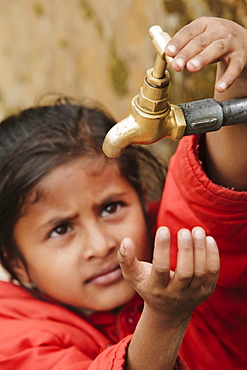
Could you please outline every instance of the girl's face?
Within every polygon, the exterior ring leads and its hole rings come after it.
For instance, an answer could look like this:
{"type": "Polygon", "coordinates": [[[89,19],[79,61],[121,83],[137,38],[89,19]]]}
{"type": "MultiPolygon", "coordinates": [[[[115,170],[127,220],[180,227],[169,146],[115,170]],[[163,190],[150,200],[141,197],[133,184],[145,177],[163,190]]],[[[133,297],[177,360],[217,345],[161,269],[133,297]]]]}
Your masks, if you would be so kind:
{"type": "Polygon", "coordinates": [[[56,168],[43,178],[38,185],[38,200],[34,198],[37,193],[30,197],[30,203],[25,207],[23,216],[19,219],[14,229],[14,238],[27,263],[28,274],[22,264],[18,272],[23,282],[31,282],[44,293],[65,304],[75,307],[98,311],[113,309],[126,303],[134,296],[135,292],[129,283],[123,278],[117,259],[117,253],[120,243],[125,236],[132,237],[137,247],[137,258],[143,260],[150,260],[150,250],[149,239],[143,212],[138,196],[133,188],[126,179],[122,177],[116,163],[104,164],[101,157],[98,161],[80,158],[56,168]]]}

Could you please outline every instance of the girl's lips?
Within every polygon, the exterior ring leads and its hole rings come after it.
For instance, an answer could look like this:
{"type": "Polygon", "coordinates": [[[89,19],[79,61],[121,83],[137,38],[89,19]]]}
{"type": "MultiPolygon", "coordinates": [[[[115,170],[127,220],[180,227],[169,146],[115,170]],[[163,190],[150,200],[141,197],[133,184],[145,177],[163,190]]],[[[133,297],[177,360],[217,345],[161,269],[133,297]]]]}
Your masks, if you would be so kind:
{"type": "Polygon", "coordinates": [[[114,265],[114,268],[112,265],[110,268],[104,269],[99,272],[96,273],[98,274],[95,274],[90,278],[87,280],[86,279],[86,283],[92,283],[98,285],[108,285],[113,283],[117,281],[122,277],[122,273],[119,265],[114,265]]]}

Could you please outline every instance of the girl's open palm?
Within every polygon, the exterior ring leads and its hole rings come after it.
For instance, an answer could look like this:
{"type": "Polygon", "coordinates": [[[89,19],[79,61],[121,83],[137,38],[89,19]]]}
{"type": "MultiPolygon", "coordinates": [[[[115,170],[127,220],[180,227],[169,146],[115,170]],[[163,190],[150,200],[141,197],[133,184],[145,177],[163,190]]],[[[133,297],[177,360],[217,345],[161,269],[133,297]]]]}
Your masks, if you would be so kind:
{"type": "Polygon", "coordinates": [[[195,227],[191,232],[186,229],[181,229],[178,233],[178,245],[177,266],[175,272],[170,271],[170,235],[168,227],[160,227],[156,233],[154,250],[152,263],[138,261],[135,255],[135,243],[129,238],[125,238],[122,243],[118,256],[124,277],[129,281],[137,292],[144,300],[151,310],[169,318],[175,318],[185,319],[190,316],[195,307],[205,300],[214,291],[219,271],[219,253],[216,243],[212,237],[206,237],[205,232],[201,227],[195,227]]]}

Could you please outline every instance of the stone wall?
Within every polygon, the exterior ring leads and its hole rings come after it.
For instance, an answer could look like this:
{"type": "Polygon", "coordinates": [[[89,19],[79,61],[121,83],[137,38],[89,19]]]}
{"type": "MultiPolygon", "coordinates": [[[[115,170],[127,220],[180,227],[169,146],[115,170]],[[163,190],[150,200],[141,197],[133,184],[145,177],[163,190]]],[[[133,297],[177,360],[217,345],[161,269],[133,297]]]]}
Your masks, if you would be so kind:
{"type": "MultiPolygon", "coordinates": [[[[178,0],[43,0],[0,0],[0,115],[4,116],[17,110],[28,107],[40,101],[44,103],[48,99],[47,94],[59,93],[82,99],[86,97],[98,100],[120,120],[129,113],[131,98],[139,92],[146,69],[153,66],[155,55],[148,34],[149,27],[155,24],[159,24],[172,35],[183,25],[199,16],[208,15],[228,17],[247,26],[246,0],[200,0],[194,1],[178,0]]],[[[192,76],[185,72],[172,74],[172,80],[169,91],[169,100],[176,103],[212,96],[214,76],[214,67],[209,67],[203,72],[192,76]]]]}

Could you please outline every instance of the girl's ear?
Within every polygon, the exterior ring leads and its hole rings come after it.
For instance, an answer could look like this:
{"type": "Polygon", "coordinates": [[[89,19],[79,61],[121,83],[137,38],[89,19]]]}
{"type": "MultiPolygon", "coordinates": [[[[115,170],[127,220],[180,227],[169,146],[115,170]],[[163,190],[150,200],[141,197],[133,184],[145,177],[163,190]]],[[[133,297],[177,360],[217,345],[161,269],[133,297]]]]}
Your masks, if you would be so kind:
{"type": "Polygon", "coordinates": [[[20,282],[24,284],[30,284],[31,282],[31,280],[28,273],[26,268],[22,261],[18,258],[16,258],[11,264],[13,270],[18,277],[20,282]]]}

